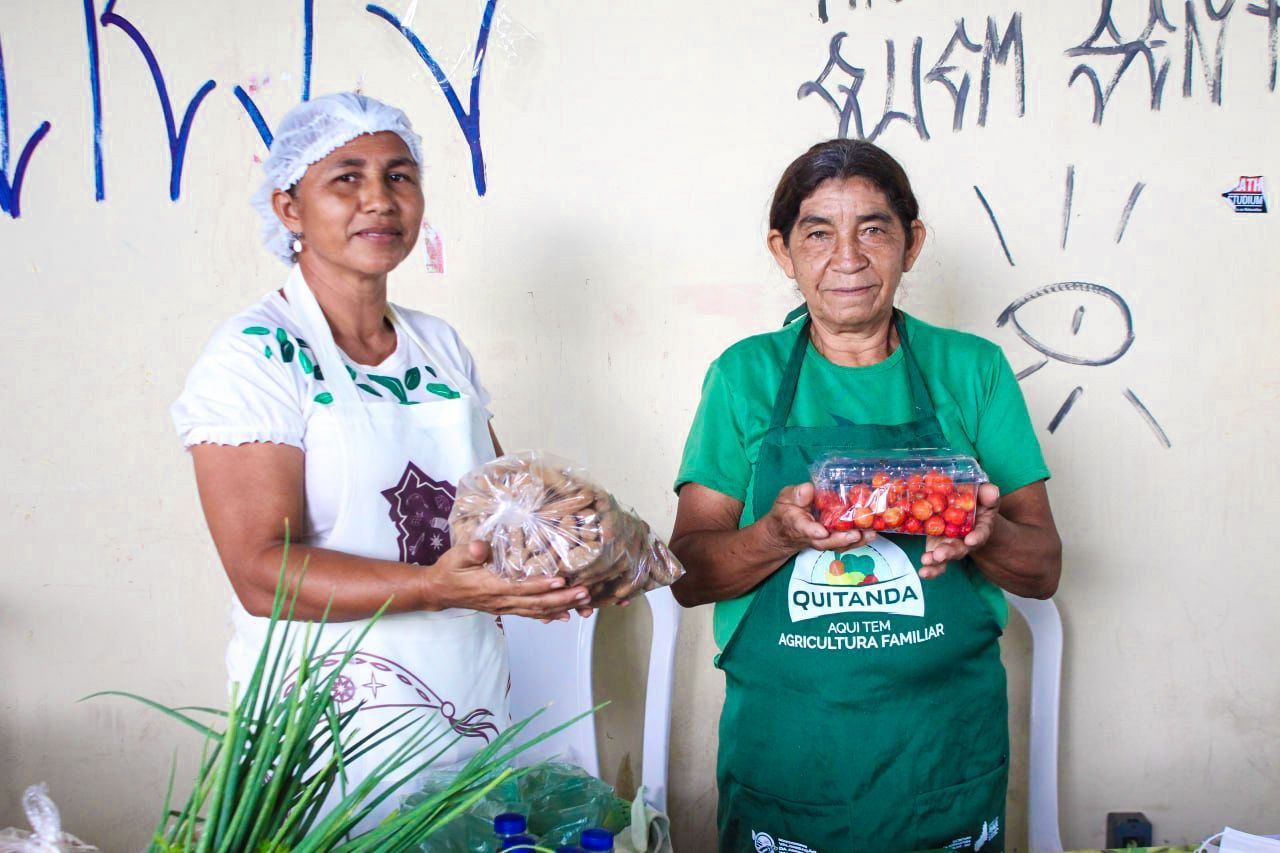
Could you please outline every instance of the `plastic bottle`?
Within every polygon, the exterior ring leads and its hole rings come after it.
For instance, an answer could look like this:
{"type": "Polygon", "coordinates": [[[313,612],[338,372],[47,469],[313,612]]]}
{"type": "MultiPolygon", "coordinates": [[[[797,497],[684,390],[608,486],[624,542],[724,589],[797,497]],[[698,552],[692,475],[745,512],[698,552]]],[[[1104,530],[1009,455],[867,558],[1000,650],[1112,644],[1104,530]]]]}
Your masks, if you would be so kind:
{"type": "Polygon", "coordinates": [[[600,828],[589,828],[582,831],[580,839],[580,845],[584,851],[614,851],[613,836],[608,830],[600,828]]]}
{"type": "Polygon", "coordinates": [[[536,839],[531,836],[523,834],[518,834],[505,837],[499,845],[498,850],[503,851],[524,847],[533,847],[536,843],[536,839]]]}
{"type": "Polygon", "coordinates": [[[503,813],[493,817],[493,829],[498,838],[498,850],[506,849],[506,842],[509,838],[519,836],[526,831],[527,825],[526,817],[518,813],[503,813]]]}

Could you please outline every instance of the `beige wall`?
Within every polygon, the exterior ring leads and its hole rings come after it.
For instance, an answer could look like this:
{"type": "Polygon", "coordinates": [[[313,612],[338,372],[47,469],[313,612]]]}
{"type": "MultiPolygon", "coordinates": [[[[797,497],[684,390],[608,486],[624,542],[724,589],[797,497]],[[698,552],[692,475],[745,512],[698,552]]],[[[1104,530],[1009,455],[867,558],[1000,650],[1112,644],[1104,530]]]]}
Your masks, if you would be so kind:
{"type": "MultiPolygon", "coordinates": [[[[1118,84],[1098,127],[1087,81],[1067,82],[1077,62],[1094,62],[1105,85],[1116,61],[1064,55],[1093,31],[1099,3],[907,0],[852,4],[829,0],[831,22],[818,21],[817,0],[611,3],[502,0],[484,78],[481,112],[490,191],[477,198],[466,146],[445,102],[405,40],[354,1],[318,0],[313,91],[355,87],[405,106],[426,137],[428,213],[447,243],[448,274],[429,277],[416,257],[393,277],[393,298],[451,319],[475,352],[494,396],[498,430],[508,448],[543,447],[581,461],[662,530],[674,515],[670,486],[707,363],[736,338],[775,326],[795,297],[762,248],[771,183],[793,155],[837,129],[831,109],[796,90],[822,70],[831,36],[847,30],[844,57],[867,70],[861,100],[869,131],[883,111],[885,38],[896,42],[898,109],[912,110],[911,43],[921,36],[922,75],[935,64],[961,16],[979,43],[989,14],[1001,29],[1021,9],[1026,59],[1026,117],[1016,115],[1011,66],[993,68],[988,123],[977,126],[982,58],[958,50],[951,63],[974,78],[961,132],[951,131],[952,101],[941,83],[927,83],[922,99],[931,141],[897,121],[878,139],[902,159],[917,186],[931,237],[900,301],[925,319],[984,334],[1004,345],[1016,370],[1038,357],[995,317],[1016,297],[1050,282],[1084,279],[1113,287],[1131,306],[1137,338],[1127,355],[1106,368],[1052,363],[1022,383],[1053,472],[1050,490],[1067,549],[1059,603],[1066,627],[1062,743],[1062,829],[1068,847],[1099,845],[1107,810],[1145,810],[1161,839],[1192,842],[1225,825],[1280,832],[1280,690],[1275,671],[1280,597],[1268,546],[1280,502],[1273,476],[1280,406],[1276,215],[1236,216],[1220,196],[1243,173],[1280,180],[1266,22],[1237,1],[1225,22],[1222,105],[1210,102],[1195,46],[1190,97],[1183,97],[1185,4],[1164,3],[1175,29],[1153,56],[1171,62],[1160,112],[1152,111],[1143,59],[1118,84]],[[1165,450],[1121,394],[1130,387],[1172,438],[1165,450]],[[1016,266],[1007,263],[973,186],[992,203],[1016,266]],[[1122,207],[1136,181],[1145,183],[1122,242],[1114,240],[1122,207]],[[1086,392],[1053,436],[1045,428],[1073,386],[1086,392]],[[1064,180],[1076,167],[1068,243],[1062,248],[1064,180]]],[[[273,121],[299,96],[302,2],[120,0],[118,6],[155,48],[179,117],[200,83],[218,81],[193,122],[180,202],[170,202],[164,125],[146,64],[121,28],[100,28],[105,202],[94,201],[91,113],[82,4],[5,0],[0,15],[11,128],[11,165],[40,120],[53,123],[27,168],[20,219],[0,222],[0,268],[7,291],[0,440],[4,447],[4,586],[0,601],[0,826],[22,822],[17,802],[24,785],[47,780],[73,831],[113,851],[139,848],[155,818],[173,752],[189,762],[199,746],[186,730],[121,700],[75,701],[95,689],[131,689],[170,703],[219,703],[228,593],[199,513],[189,465],[170,428],[166,409],[213,327],[281,281],[283,268],[259,249],[247,198],[257,181],[261,143],[230,90],[257,74],[272,77],[257,99],[273,121]]],[[[713,826],[715,727],[723,681],[712,667],[708,610],[685,613],[672,734],[672,809],[681,850],[707,850],[713,826]]],[[[603,619],[600,683],[621,697],[602,728],[609,775],[635,773],[637,701],[622,672],[641,615],[603,619]]],[[[1069,329],[1077,302],[1063,295],[1032,302],[1018,317],[1047,343],[1103,353],[1118,341],[1117,314],[1093,297],[1078,336],[1069,329]]],[[[480,3],[422,1],[413,25],[454,75],[465,76],[480,3]]],[[[1015,622],[1006,652],[1018,697],[1026,691],[1026,630],[1015,622]]],[[[1116,0],[1117,27],[1129,39],[1144,26],[1145,1],[1116,0]]],[[[1220,28],[1193,1],[1210,57],[1220,28]]],[[[1012,838],[1023,826],[1015,778],[1012,838]]],[[[1014,701],[1015,730],[1025,726],[1024,697],[1014,701]]]]}

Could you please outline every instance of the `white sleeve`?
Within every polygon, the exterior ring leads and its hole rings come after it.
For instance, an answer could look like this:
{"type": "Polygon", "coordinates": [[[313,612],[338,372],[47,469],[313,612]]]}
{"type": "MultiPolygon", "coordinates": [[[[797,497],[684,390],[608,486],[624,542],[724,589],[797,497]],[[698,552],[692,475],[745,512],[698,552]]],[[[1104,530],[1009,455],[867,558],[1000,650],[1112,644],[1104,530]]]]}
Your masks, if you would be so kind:
{"type": "Polygon", "coordinates": [[[197,361],[189,374],[183,391],[171,408],[171,415],[176,429],[186,448],[199,444],[237,445],[256,442],[287,444],[302,448],[306,425],[296,381],[275,351],[269,358],[263,350],[263,338],[246,336],[228,330],[217,335],[197,361]]]}

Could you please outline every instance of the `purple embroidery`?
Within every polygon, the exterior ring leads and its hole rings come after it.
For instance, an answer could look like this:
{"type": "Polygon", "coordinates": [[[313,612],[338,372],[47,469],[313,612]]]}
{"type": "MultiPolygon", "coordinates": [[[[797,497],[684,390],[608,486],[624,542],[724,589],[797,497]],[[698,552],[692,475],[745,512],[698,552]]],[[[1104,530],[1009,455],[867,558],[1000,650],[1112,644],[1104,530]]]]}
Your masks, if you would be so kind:
{"type": "Polygon", "coordinates": [[[452,483],[435,481],[410,461],[396,486],[380,492],[390,503],[389,517],[397,527],[400,561],[421,565],[432,565],[451,545],[448,518],[453,505],[456,492],[452,483]]]}

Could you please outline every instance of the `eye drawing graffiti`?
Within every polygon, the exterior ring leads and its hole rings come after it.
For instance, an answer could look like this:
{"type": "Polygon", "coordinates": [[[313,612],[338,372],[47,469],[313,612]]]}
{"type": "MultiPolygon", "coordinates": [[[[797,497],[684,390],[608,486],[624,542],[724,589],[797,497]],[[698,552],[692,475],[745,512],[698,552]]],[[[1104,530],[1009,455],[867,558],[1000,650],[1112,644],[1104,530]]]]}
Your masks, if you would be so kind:
{"type": "MultiPolygon", "coordinates": [[[[1116,363],[1129,351],[1135,340],[1133,317],[1129,306],[1118,292],[1101,284],[1085,281],[1061,281],[1031,290],[1010,303],[998,316],[995,326],[1004,327],[1010,323],[1019,338],[1043,357],[1017,373],[1017,380],[1021,381],[1042,369],[1051,361],[1080,366],[1100,367],[1116,363]],[[1083,347],[1067,347],[1050,344],[1032,332],[1018,317],[1018,312],[1030,303],[1055,297],[1063,303],[1075,306],[1070,323],[1073,337],[1079,333],[1086,315],[1086,304],[1102,310],[1114,312],[1119,322],[1120,336],[1109,344],[1110,349],[1094,353],[1083,352],[1083,347]]],[[[1122,394],[1165,448],[1171,448],[1171,441],[1155,417],[1130,387],[1122,394]]],[[[1075,168],[1072,164],[1067,171],[1060,245],[1064,250],[1067,245],[1075,183],[1075,168]]],[[[1016,265],[992,207],[979,187],[973,186],[977,197],[992,224],[1004,255],[1010,266],[1016,265]]],[[[1115,237],[1116,244],[1121,242],[1134,208],[1145,186],[1140,182],[1135,184],[1121,213],[1115,237]]],[[[1084,393],[1083,385],[1072,389],[1048,424],[1048,432],[1054,433],[1084,393]]]]}

